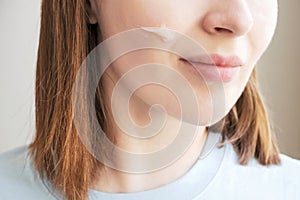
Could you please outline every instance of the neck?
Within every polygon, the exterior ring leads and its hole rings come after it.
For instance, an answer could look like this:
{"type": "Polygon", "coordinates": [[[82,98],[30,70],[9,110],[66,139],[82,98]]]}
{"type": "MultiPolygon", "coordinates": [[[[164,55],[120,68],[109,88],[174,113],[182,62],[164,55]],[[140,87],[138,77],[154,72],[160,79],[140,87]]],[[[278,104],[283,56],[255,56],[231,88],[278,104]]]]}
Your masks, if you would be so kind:
{"type": "MultiPolygon", "coordinates": [[[[172,182],[176,180],[185,174],[194,164],[198,159],[201,153],[207,138],[207,129],[202,127],[198,127],[198,132],[195,137],[191,144],[183,154],[174,162],[160,169],[153,172],[134,174],[136,173],[130,173],[124,172],[105,166],[99,170],[98,178],[99,178],[91,188],[91,189],[98,190],[103,192],[116,193],[123,193],[138,192],[153,189],[167,184],[172,182]]],[[[117,142],[119,147],[128,151],[133,152],[150,152],[154,149],[157,149],[157,146],[156,141],[160,143],[162,147],[162,144],[167,142],[168,137],[166,135],[163,142],[157,138],[153,138],[153,140],[139,142],[129,139],[125,136],[123,136],[119,143],[117,139],[117,142]]],[[[140,163],[135,163],[131,160],[122,159],[117,159],[122,163],[118,163],[121,165],[126,165],[130,162],[130,165],[146,165],[150,162],[140,163]]],[[[164,132],[160,134],[169,135],[168,132],[164,132]]],[[[169,138],[168,143],[169,143],[174,138],[169,138]]]]}
{"type": "MultiPolygon", "coordinates": [[[[130,127],[124,127],[120,128],[112,117],[109,117],[110,125],[108,133],[113,136],[115,145],[124,151],[136,154],[155,154],[151,159],[142,159],[138,160],[125,158],[116,154],[113,159],[117,166],[146,166],[162,161],[160,167],[152,170],[139,171],[138,173],[133,170],[122,170],[114,169],[104,165],[99,169],[97,176],[98,177],[90,188],[96,190],[113,193],[126,193],[143,191],[153,189],[165,185],[174,181],[184,175],[193,165],[198,159],[201,153],[207,138],[207,130],[205,127],[187,123],[169,115],[166,115],[164,126],[158,131],[156,135],[141,139],[127,134],[139,134],[140,126],[144,126],[152,123],[147,114],[143,119],[142,113],[147,113],[149,107],[138,98],[132,98],[129,107],[130,117],[134,123],[138,124],[137,129],[130,127]],[[162,162],[168,159],[167,157],[157,157],[155,153],[171,146],[172,147],[167,156],[172,156],[171,154],[175,152],[178,156],[168,163],[162,162]],[[182,145],[173,143],[180,133],[180,140],[185,144],[184,148],[179,147],[182,145]],[[181,127],[185,127],[184,131],[178,133],[181,127]],[[183,141],[190,140],[187,145],[183,141]]],[[[106,92],[106,102],[111,102],[111,92],[114,85],[108,86],[106,92]]],[[[107,105],[110,111],[111,109],[110,104],[107,105]]],[[[153,116],[158,116],[155,112],[153,116]]]]}

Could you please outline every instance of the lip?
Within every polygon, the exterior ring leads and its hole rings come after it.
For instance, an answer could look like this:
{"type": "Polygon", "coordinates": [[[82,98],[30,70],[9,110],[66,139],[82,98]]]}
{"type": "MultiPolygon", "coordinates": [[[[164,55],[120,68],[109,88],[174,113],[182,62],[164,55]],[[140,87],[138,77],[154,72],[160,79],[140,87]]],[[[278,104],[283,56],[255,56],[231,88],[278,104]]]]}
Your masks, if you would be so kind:
{"type": "Polygon", "coordinates": [[[241,68],[244,64],[241,59],[237,56],[222,56],[218,54],[212,54],[208,55],[203,55],[181,58],[179,59],[184,62],[186,65],[191,67],[195,69],[206,81],[215,82],[229,82],[231,81],[238,75],[241,68]]]}
{"type": "Polygon", "coordinates": [[[203,63],[201,64],[211,65],[219,67],[237,67],[242,66],[244,65],[241,59],[237,56],[225,56],[227,57],[217,54],[212,54],[208,55],[202,55],[190,57],[182,58],[182,59],[192,63],[203,63]]]}

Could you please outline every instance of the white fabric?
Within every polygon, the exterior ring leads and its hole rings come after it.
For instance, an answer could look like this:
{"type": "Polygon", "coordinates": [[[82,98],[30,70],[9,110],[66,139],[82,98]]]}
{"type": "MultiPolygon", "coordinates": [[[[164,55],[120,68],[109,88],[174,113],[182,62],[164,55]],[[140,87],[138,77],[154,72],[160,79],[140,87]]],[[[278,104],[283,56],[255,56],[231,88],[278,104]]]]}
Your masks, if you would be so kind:
{"type": "MultiPolygon", "coordinates": [[[[200,157],[190,170],[183,176],[171,183],[158,188],[141,192],[129,193],[107,193],[91,190],[89,190],[89,200],[112,200],[116,199],[131,200],[161,200],[169,199],[176,200],[188,200],[192,199],[199,200],[215,200],[226,199],[261,200],[269,199],[276,200],[300,200],[300,162],[284,155],[280,155],[282,161],[282,165],[265,167],[261,165],[253,158],[246,167],[239,165],[237,155],[233,149],[232,145],[228,144],[221,148],[214,145],[217,137],[211,135],[200,157]]],[[[4,153],[0,155],[0,200],[39,200],[58,199],[47,182],[43,182],[36,176],[30,159],[27,155],[27,147],[20,147],[20,148],[4,153]]]]}

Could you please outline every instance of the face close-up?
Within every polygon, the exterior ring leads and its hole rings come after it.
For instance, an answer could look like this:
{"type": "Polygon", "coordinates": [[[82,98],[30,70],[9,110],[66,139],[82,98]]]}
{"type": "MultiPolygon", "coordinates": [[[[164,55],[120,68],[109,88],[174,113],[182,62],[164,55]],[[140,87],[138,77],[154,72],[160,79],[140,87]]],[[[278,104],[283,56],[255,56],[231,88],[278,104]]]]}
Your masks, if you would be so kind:
{"type": "MultiPolygon", "coordinates": [[[[169,66],[185,78],[195,92],[203,120],[202,123],[207,125],[216,122],[225,116],[236,102],[244,89],[257,62],[264,52],[272,39],[275,30],[277,19],[277,0],[197,0],[162,0],[158,1],[146,0],[93,0],[91,4],[91,21],[98,24],[102,34],[101,42],[122,32],[137,28],[149,27],[166,28],[177,32],[197,42],[206,54],[193,55],[194,51],[185,46],[186,51],[184,57],[161,50],[147,49],[131,52],[120,57],[107,69],[106,73],[115,84],[125,73],[137,66],[148,63],[159,63],[169,66]],[[224,101],[220,100],[221,106],[209,105],[213,102],[211,98],[224,95],[224,101]],[[212,117],[212,112],[217,112],[218,108],[220,113],[212,117]]],[[[158,84],[143,86],[136,91],[136,95],[149,105],[160,104],[170,113],[176,113],[181,110],[175,105],[181,102],[176,102],[176,96],[158,84]]],[[[171,83],[173,77],[158,70],[150,76],[161,76],[168,77],[171,83]]],[[[162,36],[148,29],[144,29],[144,34],[154,35],[158,38],[162,36]]],[[[187,102],[190,97],[186,97],[187,102]]]]}
{"type": "MultiPolygon", "coordinates": [[[[299,85],[297,67],[300,58],[297,54],[299,27],[289,21],[297,18],[300,1],[286,1],[281,5],[278,0],[38,0],[32,2],[41,3],[36,20],[40,19],[39,35],[36,41],[38,48],[31,52],[27,45],[29,39],[16,37],[10,32],[19,33],[28,28],[30,34],[36,30],[36,22],[22,12],[26,6],[18,3],[20,12],[10,12],[17,4],[2,10],[8,14],[2,21],[4,33],[0,38],[8,44],[3,46],[3,78],[6,83],[19,69],[28,71],[27,60],[35,54],[35,84],[30,83],[34,92],[26,92],[14,78],[4,86],[18,85],[4,91],[12,93],[9,103],[12,108],[5,108],[3,117],[5,126],[11,126],[11,130],[3,130],[17,146],[21,129],[26,139],[22,146],[3,153],[0,144],[0,199],[64,199],[68,200],[151,199],[193,200],[266,199],[279,199],[298,200],[300,188],[299,135],[299,116],[299,85]],[[24,60],[17,64],[13,62],[16,54],[21,57],[21,46],[24,46],[24,60]],[[32,130],[23,130],[29,119],[34,117],[32,130]],[[23,27],[15,26],[21,15],[23,27]],[[30,22],[34,25],[31,30],[24,21],[30,22]],[[31,95],[35,103],[27,100],[31,95]],[[280,18],[277,24],[279,4],[280,18]],[[20,98],[14,98],[17,93],[21,94],[20,98]],[[24,107],[27,101],[29,108],[24,107]]],[[[4,134],[1,139],[8,140],[4,134]]],[[[30,72],[29,81],[33,77],[30,72]]]]}

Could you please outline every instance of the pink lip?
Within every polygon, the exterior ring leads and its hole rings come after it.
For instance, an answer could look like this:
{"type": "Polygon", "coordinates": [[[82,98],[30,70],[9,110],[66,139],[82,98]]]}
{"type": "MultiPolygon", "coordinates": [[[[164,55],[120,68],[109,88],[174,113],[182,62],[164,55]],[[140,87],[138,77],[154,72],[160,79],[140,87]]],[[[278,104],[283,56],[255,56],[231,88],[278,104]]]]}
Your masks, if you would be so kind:
{"type": "Polygon", "coordinates": [[[212,54],[208,56],[207,55],[193,56],[194,57],[181,58],[182,61],[190,66],[191,66],[204,78],[208,81],[219,82],[229,82],[233,80],[238,74],[239,70],[240,72],[240,67],[244,65],[240,58],[236,56],[231,56],[225,57],[218,54],[212,54]]]}
{"type": "Polygon", "coordinates": [[[182,60],[185,60],[191,63],[200,63],[208,65],[213,65],[219,67],[235,67],[242,66],[243,64],[243,63],[239,57],[235,56],[227,56],[227,57],[219,55],[220,54],[211,54],[209,55],[202,55],[190,57],[185,58],[182,60]]]}

